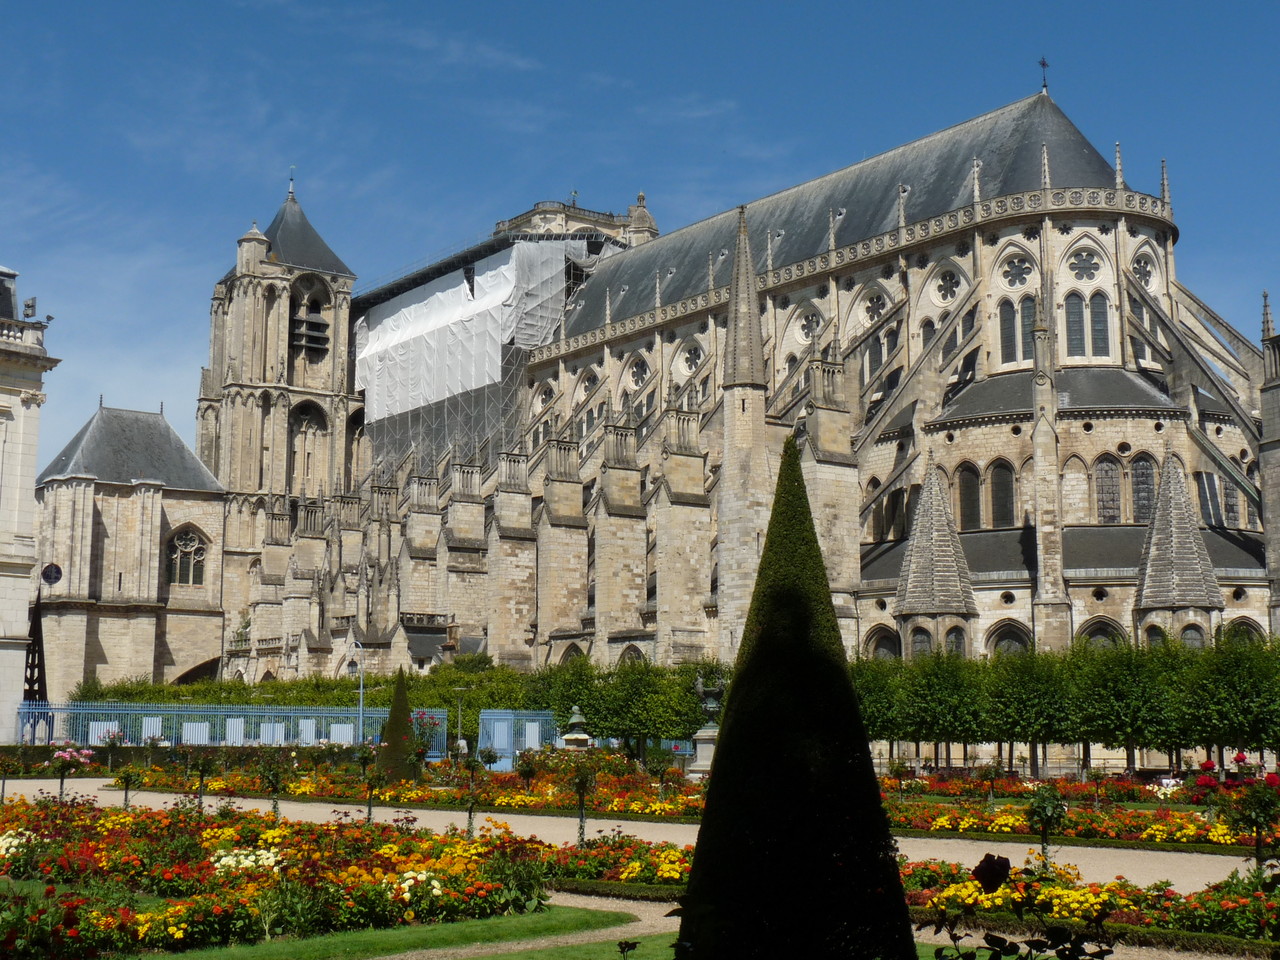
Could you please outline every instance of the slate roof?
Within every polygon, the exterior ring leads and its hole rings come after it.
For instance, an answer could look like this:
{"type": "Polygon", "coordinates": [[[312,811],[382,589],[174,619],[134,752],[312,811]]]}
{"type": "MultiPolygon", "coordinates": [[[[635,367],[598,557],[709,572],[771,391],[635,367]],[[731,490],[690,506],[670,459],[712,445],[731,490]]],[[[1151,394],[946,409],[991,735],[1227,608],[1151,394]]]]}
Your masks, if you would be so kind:
{"type": "Polygon", "coordinates": [[[1225,603],[1206,544],[1200,533],[1197,514],[1191,502],[1183,474],[1169,455],[1162,466],[1153,517],[1149,525],[1142,555],[1135,606],[1136,610],[1196,608],[1207,609],[1224,609],[1225,603]]]}
{"type": "MultiPolygon", "coordinates": [[[[747,204],[756,275],[765,271],[771,242],[775,265],[794,263],[828,251],[829,214],[835,214],[835,244],[845,246],[897,227],[899,183],[911,188],[905,199],[906,219],[914,223],[973,203],[972,159],[981,160],[980,189],[985,198],[1041,188],[1041,144],[1047,144],[1052,186],[1115,187],[1115,171],[1049,97],[1043,92],[816,179],[747,204]]],[[[711,254],[716,287],[730,283],[737,225],[736,211],[727,211],[660,237],[602,261],[578,293],[578,307],[567,316],[566,335],[571,337],[604,324],[606,287],[609,291],[612,318],[619,319],[654,309],[656,281],[663,303],[671,303],[708,289],[707,257],[711,254]]]]}
{"type": "MultiPolygon", "coordinates": [[[[1034,527],[966,532],[958,534],[971,577],[999,573],[1011,573],[1022,579],[1034,579],[1037,568],[1034,527]]],[[[890,580],[898,578],[901,573],[908,540],[900,540],[862,546],[862,575],[864,580],[890,580]]]]}
{"type": "Polygon", "coordinates": [[[898,580],[894,612],[896,616],[957,614],[963,616],[977,613],[969,568],[948,504],[948,497],[930,453],[898,580]]]}
{"type": "MultiPolygon", "coordinates": [[[[1064,368],[1056,374],[1059,410],[1123,409],[1129,411],[1157,411],[1163,413],[1180,408],[1152,380],[1142,375],[1114,366],[1064,368]]],[[[999,374],[971,384],[957,394],[933,424],[939,424],[981,417],[1024,414],[1029,417],[1032,412],[1032,371],[1017,371],[1011,373],[999,374]]]]}
{"type": "Polygon", "coordinates": [[[222,492],[223,488],[213,475],[186,445],[161,414],[157,413],[100,407],[89,420],[37,478],[37,485],[64,476],[93,476],[102,482],[127,484],[140,480],[158,481],[171,488],[198,491],[222,492]]]}
{"type": "Polygon", "coordinates": [[[310,223],[293,193],[292,189],[264,233],[270,243],[269,254],[278,262],[323,273],[336,274],[354,278],[354,274],[330,248],[310,223]]]}
{"type": "MultiPolygon", "coordinates": [[[[1147,531],[1147,525],[1065,526],[1063,533],[1064,568],[1068,576],[1087,570],[1106,569],[1131,571],[1135,576],[1142,557],[1147,531]]],[[[981,579],[984,574],[1010,572],[1034,579],[1037,568],[1034,527],[964,532],[959,537],[972,576],[981,579]]],[[[1261,535],[1251,531],[1211,527],[1200,530],[1215,570],[1241,572],[1265,576],[1265,550],[1261,535]]],[[[862,545],[862,575],[864,580],[894,580],[900,575],[908,540],[862,545]]]]}

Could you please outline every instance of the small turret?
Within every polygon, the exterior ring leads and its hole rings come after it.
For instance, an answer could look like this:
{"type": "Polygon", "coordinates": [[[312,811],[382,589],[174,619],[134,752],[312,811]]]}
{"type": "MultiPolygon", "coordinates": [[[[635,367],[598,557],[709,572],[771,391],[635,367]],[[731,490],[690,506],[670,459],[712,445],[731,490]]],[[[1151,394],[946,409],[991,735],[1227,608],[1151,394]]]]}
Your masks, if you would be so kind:
{"type": "Polygon", "coordinates": [[[644,192],[639,192],[635,205],[630,205],[628,209],[629,224],[626,230],[626,238],[633,247],[655,239],[659,233],[655,220],[646,208],[646,198],[644,192]]]}
{"type": "Polygon", "coordinates": [[[255,219],[250,229],[238,240],[237,260],[236,269],[238,274],[246,274],[253,273],[266,258],[270,245],[270,240],[259,230],[255,219]]]}

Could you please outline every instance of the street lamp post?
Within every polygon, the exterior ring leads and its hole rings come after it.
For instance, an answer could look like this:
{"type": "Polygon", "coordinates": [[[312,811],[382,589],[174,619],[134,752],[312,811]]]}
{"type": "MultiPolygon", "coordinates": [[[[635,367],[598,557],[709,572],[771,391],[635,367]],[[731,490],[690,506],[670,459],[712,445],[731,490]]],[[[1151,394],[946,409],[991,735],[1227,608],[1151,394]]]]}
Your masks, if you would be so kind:
{"type": "Polygon", "coordinates": [[[459,758],[461,758],[461,751],[463,742],[462,705],[462,695],[471,688],[460,686],[453,688],[457,696],[457,728],[455,741],[459,758]]]}
{"type": "Polygon", "coordinates": [[[349,674],[351,664],[356,665],[359,679],[358,690],[357,740],[358,744],[364,744],[364,690],[363,647],[360,641],[353,639],[349,642],[360,651],[361,655],[357,661],[349,661],[349,674]]]}

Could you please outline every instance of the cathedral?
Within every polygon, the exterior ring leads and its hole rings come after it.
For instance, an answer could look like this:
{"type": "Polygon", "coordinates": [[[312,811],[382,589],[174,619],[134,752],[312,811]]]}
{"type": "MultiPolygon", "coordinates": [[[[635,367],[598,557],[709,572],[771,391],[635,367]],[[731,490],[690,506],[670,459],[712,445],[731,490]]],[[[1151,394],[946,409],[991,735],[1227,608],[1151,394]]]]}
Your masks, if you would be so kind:
{"type": "Polygon", "coordinates": [[[782,441],[797,436],[838,620],[849,657],[911,657],[942,649],[972,657],[1125,638],[1209,644],[1222,628],[1266,632],[1280,628],[1280,545],[1269,550],[1262,518],[1280,515],[1280,425],[1280,348],[1265,301],[1261,351],[1177,280],[1171,190],[1163,170],[1146,192],[1129,186],[1118,143],[1108,161],[1044,91],[909,144],[663,235],[642,196],[621,215],[550,201],[497,225],[489,239],[388,283],[356,292],[356,277],[305,216],[292,187],[269,227],[239,237],[232,268],[213,285],[209,364],[200,373],[196,451],[187,448],[161,415],[101,407],[37,479],[40,554],[64,571],[41,604],[51,700],[86,678],[238,676],[248,681],[371,670],[425,670],[462,652],[481,652],[525,670],[583,655],[606,665],[637,657],[662,664],[736,655],[766,527],[782,441]]]}

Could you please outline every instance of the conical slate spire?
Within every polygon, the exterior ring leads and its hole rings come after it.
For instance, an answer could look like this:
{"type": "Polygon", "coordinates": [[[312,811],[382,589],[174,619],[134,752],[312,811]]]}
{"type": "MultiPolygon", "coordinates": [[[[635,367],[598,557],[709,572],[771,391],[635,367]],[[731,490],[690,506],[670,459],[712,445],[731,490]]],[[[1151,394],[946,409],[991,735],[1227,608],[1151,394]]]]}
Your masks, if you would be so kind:
{"type": "Polygon", "coordinates": [[[1166,456],[1162,468],[1153,517],[1149,524],[1139,572],[1136,610],[1172,610],[1189,608],[1224,609],[1222,593],[1178,463],[1170,456],[1166,456]]]}
{"type": "Polygon", "coordinates": [[[291,181],[290,192],[264,233],[270,244],[270,255],[276,261],[305,269],[351,277],[355,276],[341,259],[335,254],[310,223],[295,196],[291,181]]]}
{"type": "Polygon", "coordinates": [[[929,457],[910,534],[905,548],[895,601],[895,616],[977,615],[977,610],[970,572],[931,451],[929,457]]]}
{"type": "Polygon", "coordinates": [[[725,346],[724,387],[742,386],[765,387],[762,337],[757,301],[754,262],[750,250],[745,205],[738,208],[738,230],[734,256],[730,294],[730,311],[725,346]]]}

